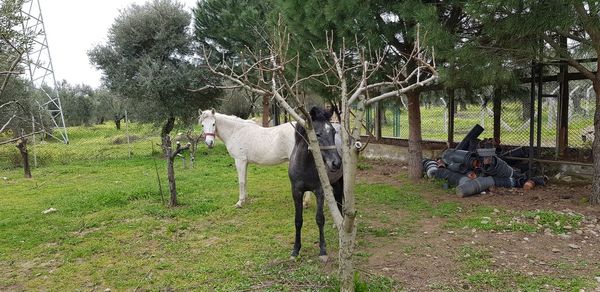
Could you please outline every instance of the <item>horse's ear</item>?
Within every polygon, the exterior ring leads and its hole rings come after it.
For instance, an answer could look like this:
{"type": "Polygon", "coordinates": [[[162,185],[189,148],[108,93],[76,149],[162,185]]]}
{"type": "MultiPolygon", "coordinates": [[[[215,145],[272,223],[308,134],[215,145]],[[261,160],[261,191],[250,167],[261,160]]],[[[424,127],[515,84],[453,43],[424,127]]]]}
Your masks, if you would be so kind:
{"type": "Polygon", "coordinates": [[[213,108],[212,107],[211,112],[214,116],[215,112],[215,109],[213,108]]]}
{"type": "Polygon", "coordinates": [[[316,120],[318,115],[319,109],[316,107],[312,107],[310,110],[310,116],[312,120],[316,120]]]}
{"type": "Polygon", "coordinates": [[[198,111],[199,115],[202,115],[202,111],[203,112],[201,108],[199,108],[198,111]]]}

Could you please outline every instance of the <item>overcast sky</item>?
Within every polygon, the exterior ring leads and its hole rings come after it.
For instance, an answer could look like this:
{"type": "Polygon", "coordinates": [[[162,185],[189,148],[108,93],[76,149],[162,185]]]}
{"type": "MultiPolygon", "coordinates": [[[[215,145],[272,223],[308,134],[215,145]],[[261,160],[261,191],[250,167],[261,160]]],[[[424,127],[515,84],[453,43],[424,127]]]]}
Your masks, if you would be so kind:
{"type": "MultiPolygon", "coordinates": [[[[100,84],[101,74],[90,63],[86,52],[99,44],[106,43],[108,30],[118,15],[120,11],[134,3],[143,4],[147,0],[40,0],[40,5],[44,21],[48,43],[57,83],[64,79],[71,84],[79,84],[83,83],[97,88],[100,84]]],[[[197,0],[178,0],[191,11],[197,0]]]]}

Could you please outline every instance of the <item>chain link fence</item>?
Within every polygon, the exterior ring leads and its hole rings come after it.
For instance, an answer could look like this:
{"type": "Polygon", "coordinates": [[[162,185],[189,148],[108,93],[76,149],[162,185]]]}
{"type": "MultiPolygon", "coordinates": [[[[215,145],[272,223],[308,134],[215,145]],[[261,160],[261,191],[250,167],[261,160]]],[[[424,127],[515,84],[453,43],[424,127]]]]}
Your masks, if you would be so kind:
{"type": "MultiPolygon", "coordinates": [[[[45,133],[38,133],[34,135],[25,135],[27,142],[27,153],[31,168],[55,165],[66,165],[76,162],[95,162],[113,160],[131,159],[154,156],[161,160],[162,154],[160,134],[160,128],[148,124],[144,124],[124,122],[120,129],[116,128],[114,124],[109,123],[87,126],[68,127],[69,145],[45,133]]],[[[0,138],[0,171],[23,167],[23,157],[17,146],[21,139],[6,135],[0,138]]],[[[179,140],[183,146],[189,142],[201,143],[204,141],[199,139],[201,133],[200,129],[175,129],[171,134],[175,143],[179,140]]],[[[183,167],[189,167],[192,162],[189,151],[185,151],[175,162],[183,167]]]]}
{"type": "MultiPolygon", "coordinates": [[[[458,143],[477,123],[485,129],[480,138],[494,138],[494,91],[490,88],[485,88],[476,92],[469,92],[457,89],[454,93],[454,110],[450,111],[451,99],[447,92],[439,91],[423,93],[420,98],[422,141],[449,142],[449,128],[453,126],[453,141],[458,143]]],[[[500,110],[498,128],[501,144],[511,146],[528,146],[530,142],[531,98],[531,84],[522,84],[519,88],[500,92],[500,110]]],[[[593,138],[593,115],[595,108],[595,97],[591,82],[587,80],[569,81],[568,130],[568,148],[575,152],[579,149],[589,151],[593,138]]],[[[379,130],[382,138],[408,139],[408,121],[407,102],[405,96],[394,100],[369,107],[366,113],[366,127],[368,132],[376,138],[379,130]]],[[[536,97],[533,111],[534,133],[534,146],[537,146],[538,122],[540,131],[540,146],[545,149],[558,147],[558,129],[560,108],[559,101],[559,82],[543,82],[541,105],[541,117],[538,117],[539,104],[536,97]]],[[[537,86],[534,90],[538,93],[537,86]]]]}

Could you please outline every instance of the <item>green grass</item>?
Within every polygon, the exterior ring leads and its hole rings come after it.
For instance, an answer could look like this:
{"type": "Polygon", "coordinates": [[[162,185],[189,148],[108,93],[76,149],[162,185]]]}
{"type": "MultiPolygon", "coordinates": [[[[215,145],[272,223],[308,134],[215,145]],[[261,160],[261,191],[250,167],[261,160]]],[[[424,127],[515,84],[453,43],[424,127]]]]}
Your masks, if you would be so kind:
{"type": "MultiPolygon", "coordinates": [[[[95,290],[110,288],[114,290],[154,289],[213,290],[227,291],[251,289],[278,291],[304,289],[314,290],[335,289],[338,285],[335,269],[326,269],[318,260],[318,247],[313,244],[319,237],[313,218],[314,207],[306,211],[301,257],[296,263],[288,259],[293,245],[294,223],[289,181],[286,164],[270,167],[250,166],[248,180],[250,203],[243,209],[233,208],[238,193],[237,176],[233,162],[222,144],[209,151],[203,147],[199,152],[195,168],[183,169],[178,159],[176,166],[179,207],[165,208],[167,187],[163,161],[158,152],[158,139],[151,134],[152,128],[142,125],[130,129],[139,138],[131,144],[133,155],[129,160],[129,148],[122,143],[124,133],[107,126],[69,128],[70,145],[50,141],[35,145],[39,168],[33,168],[33,179],[22,179],[21,169],[15,168],[18,157],[2,161],[0,187],[0,272],[0,290],[95,290]],[[164,194],[160,195],[154,163],[157,163],[164,194]],[[49,208],[56,208],[56,212],[41,214],[49,208]]],[[[366,277],[356,283],[361,287],[383,287],[392,281],[383,277],[366,277]]],[[[330,253],[337,249],[336,232],[327,226],[326,236],[330,253]]],[[[13,158],[16,147],[0,147],[0,152],[13,158]]]]}
{"type": "MultiPolygon", "coordinates": [[[[134,153],[130,159],[127,144],[120,144],[124,134],[108,126],[70,128],[70,145],[47,141],[36,146],[40,168],[33,168],[33,179],[24,179],[11,157],[17,149],[13,146],[0,148],[0,241],[0,290],[137,290],[175,290],[232,291],[247,290],[280,291],[312,290],[333,291],[339,288],[335,263],[324,265],[318,261],[318,231],[314,221],[314,204],[304,213],[303,246],[298,261],[289,260],[294,234],[294,216],[286,165],[249,167],[248,184],[250,203],[241,210],[233,207],[238,195],[237,176],[233,162],[222,143],[210,150],[200,148],[195,168],[183,168],[179,159],[176,163],[177,188],[180,207],[166,208],[167,190],[164,162],[158,152],[158,138],[152,135],[152,128],[145,125],[132,126],[131,131],[138,139],[131,144],[134,153]],[[156,173],[156,162],[164,194],[160,194],[156,173]],[[48,208],[56,208],[56,212],[41,214],[48,208]]],[[[358,183],[356,190],[359,213],[356,260],[367,261],[372,255],[367,248],[383,245],[401,237],[418,237],[416,231],[424,220],[436,218],[448,223],[447,229],[481,224],[481,217],[494,213],[491,209],[466,208],[459,203],[442,199],[448,195],[435,183],[410,184],[400,175],[400,185],[358,183]],[[425,193],[433,195],[438,202],[434,203],[424,197],[425,193]]],[[[485,274],[486,253],[476,255],[480,265],[457,259],[458,264],[468,269],[473,282],[484,290],[496,287],[495,283],[515,279],[529,285],[517,275],[485,274]]],[[[494,222],[518,216],[529,224],[560,221],[563,227],[568,224],[575,226],[580,218],[544,211],[517,215],[502,211],[489,220],[494,222]]],[[[355,284],[358,291],[388,291],[401,289],[401,283],[377,274],[358,273],[355,284]]],[[[536,280],[558,287],[594,287],[585,279],[562,280],[548,277],[536,280]]],[[[325,234],[330,254],[337,250],[337,238],[327,211],[325,234]]],[[[407,254],[419,254],[422,247],[416,243],[399,250],[407,254]]],[[[366,161],[361,161],[362,168],[367,170],[373,167],[366,161]]],[[[578,268],[562,264],[560,268],[566,271],[578,268]]]]}

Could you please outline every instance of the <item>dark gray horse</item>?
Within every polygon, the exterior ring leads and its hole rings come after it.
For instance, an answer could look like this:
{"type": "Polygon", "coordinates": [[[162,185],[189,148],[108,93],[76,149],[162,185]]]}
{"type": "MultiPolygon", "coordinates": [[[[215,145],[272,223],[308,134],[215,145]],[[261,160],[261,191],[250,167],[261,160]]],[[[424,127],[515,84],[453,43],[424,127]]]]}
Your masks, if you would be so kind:
{"type": "MultiPolygon", "coordinates": [[[[295,208],[295,231],[296,229],[295,241],[292,253],[293,258],[298,256],[301,246],[301,230],[303,223],[303,194],[307,191],[311,191],[315,193],[317,202],[316,215],[316,220],[319,230],[319,236],[320,254],[321,260],[327,261],[326,245],[323,230],[325,219],[323,212],[324,194],[318,175],[313,157],[308,148],[308,139],[306,131],[302,126],[296,125],[295,146],[290,157],[288,174],[290,179],[295,208]]],[[[328,170],[329,179],[334,191],[335,198],[338,203],[338,207],[341,211],[343,199],[342,160],[335,147],[335,135],[336,131],[329,121],[330,115],[329,113],[319,108],[313,107],[310,112],[311,118],[321,149],[321,154],[328,170]]]]}

